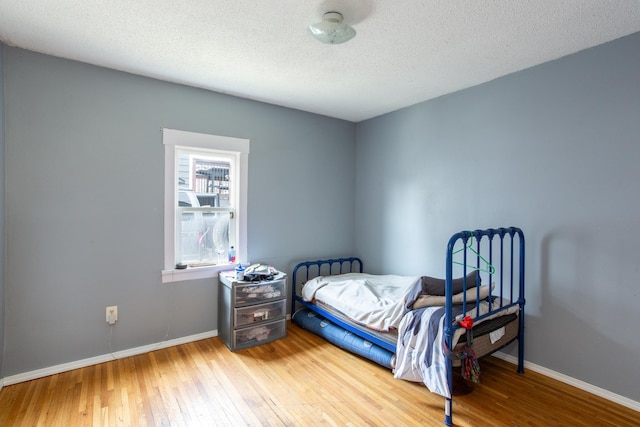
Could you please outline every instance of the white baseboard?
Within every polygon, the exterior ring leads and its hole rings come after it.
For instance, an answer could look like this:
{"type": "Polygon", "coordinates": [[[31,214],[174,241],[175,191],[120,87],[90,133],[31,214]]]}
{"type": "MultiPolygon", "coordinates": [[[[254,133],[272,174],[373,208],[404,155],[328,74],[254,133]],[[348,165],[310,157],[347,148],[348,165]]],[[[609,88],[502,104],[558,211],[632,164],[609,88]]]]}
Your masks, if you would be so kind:
{"type": "MultiPolygon", "coordinates": [[[[530,362],[524,360],[524,368],[528,369],[559,381],[603,398],[634,410],[640,412],[640,402],[635,401],[620,395],[611,392],[607,390],[582,381],[530,362]]],[[[517,357],[501,352],[497,352],[492,355],[498,358],[517,365],[518,361],[517,357]]]]}
{"type": "Polygon", "coordinates": [[[174,346],[217,336],[218,332],[216,330],[174,339],[121,351],[67,363],[10,376],[0,379],[0,389],[5,385],[10,385],[76,369],[127,357],[146,353],[157,350],[174,346]]]}

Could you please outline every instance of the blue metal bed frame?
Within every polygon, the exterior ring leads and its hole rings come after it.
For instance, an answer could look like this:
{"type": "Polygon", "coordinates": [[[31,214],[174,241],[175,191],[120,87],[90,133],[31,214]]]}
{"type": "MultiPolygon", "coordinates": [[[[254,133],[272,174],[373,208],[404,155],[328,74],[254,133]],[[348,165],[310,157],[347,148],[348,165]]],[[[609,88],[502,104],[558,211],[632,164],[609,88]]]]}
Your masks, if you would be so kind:
{"type": "MultiPolygon", "coordinates": [[[[525,241],[523,231],[515,227],[458,232],[451,237],[447,246],[446,265],[446,296],[444,334],[447,347],[452,349],[452,341],[455,331],[460,328],[453,316],[453,305],[452,301],[453,291],[453,264],[462,265],[464,289],[466,289],[467,272],[482,269],[485,262],[491,268],[485,271],[489,274],[489,284],[496,275],[499,284],[497,291],[502,299],[505,289],[509,291],[511,303],[499,306],[480,316],[472,316],[475,322],[517,305],[519,309],[518,342],[518,373],[524,373],[524,304],[525,241]],[[497,255],[498,271],[493,267],[494,257],[492,241],[496,236],[499,240],[499,250],[497,255]],[[483,239],[488,239],[488,259],[480,253],[483,239]],[[454,255],[462,253],[462,262],[454,261],[454,255]],[[454,250],[456,244],[461,241],[464,249],[454,250]],[[508,248],[507,258],[505,263],[505,238],[508,248]],[[515,283],[517,286],[517,299],[513,299],[515,283]],[[517,278],[513,275],[517,261],[517,278]],[[516,239],[519,246],[516,252],[516,239]],[[473,247],[474,238],[477,244],[473,247]]],[[[382,339],[353,324],[341,319],[319,306],[305,301],[297,293],[298,285],[320,275],[334,275],[355,272],[363,273],[363,264],[361,259],[356,257],[330,259],[301,262],[294,267],[292,278],[292,298],[291,315],[295,314],[297,303],[322,316],[351,333],[393,353],[396,353],[396,345],[382,339]],[[301,270],[306,272],[305,278],[300,278],[301,270]]],[[[453,425],[452,416],[452,398],[446,398],[445,407],[445,424],[449,426],[453,425]]],[[[452,359],[447,359],[446,365],[450,394],[452,397],[453,372],[452,359]]],[[[466,297],[463,301],[463,312],[467,312],[466,297]]]]}

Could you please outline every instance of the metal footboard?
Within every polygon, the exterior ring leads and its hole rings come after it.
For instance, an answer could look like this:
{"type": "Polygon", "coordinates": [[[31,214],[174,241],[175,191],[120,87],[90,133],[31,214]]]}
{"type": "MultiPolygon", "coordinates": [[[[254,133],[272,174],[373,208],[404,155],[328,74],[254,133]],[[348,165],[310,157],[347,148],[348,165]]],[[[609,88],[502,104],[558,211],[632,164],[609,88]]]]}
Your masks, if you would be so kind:
{"type": "MultiPolygon", "coordinates": [[[[453,319],[453,305],[452,301],[454,276],[463,277],[463,290],[467,291],[466,282],[469,273],[476,272],[489,278],[487,284],[495,284],[492,293],[492,297],[498,297],[495,304],[489,303],[489,312],[484,314],[477,312],[472,317],[474,322],[480,321],[501,312],[517,306],[519,312],[518,351],[518,373],[524,373],[524,337],[525,275],[525,239],[522,230],[515,227],[458,232],[451,237],[447,246],[446,269],[446,298],[444,331],[447,348],[451,348],[454,332],[461,327],[457,319],[453,319]]],[[[452,426],[452,398],[447,398],[445,404],[445,425],[452,426]]],[[[447,359],[447,371],[450,395],[452,396],[452,359],[447,359]]],[[[467,313],[466,305],[467,301],[464,297],[462,313],[467,313]]]]}

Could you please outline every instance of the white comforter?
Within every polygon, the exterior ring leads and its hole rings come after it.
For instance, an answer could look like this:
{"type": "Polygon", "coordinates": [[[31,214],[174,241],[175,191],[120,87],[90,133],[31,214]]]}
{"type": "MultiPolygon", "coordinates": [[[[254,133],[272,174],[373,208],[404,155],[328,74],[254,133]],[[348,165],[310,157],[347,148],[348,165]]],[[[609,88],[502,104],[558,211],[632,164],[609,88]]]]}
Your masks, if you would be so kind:
{"type": "Polygon", "coordinates": [[[356,273],[348,273],[343,275],[325,276],[319,276],[307,282],[302,289],[301,295],[305,301],[317,300],[333,307],[357,322],[372,329],[383,331],[387,331],[391,328],[397,328],[403,315],[405,298],[408,293],[421,277],[389,275],[375,275],[356,273]]]}

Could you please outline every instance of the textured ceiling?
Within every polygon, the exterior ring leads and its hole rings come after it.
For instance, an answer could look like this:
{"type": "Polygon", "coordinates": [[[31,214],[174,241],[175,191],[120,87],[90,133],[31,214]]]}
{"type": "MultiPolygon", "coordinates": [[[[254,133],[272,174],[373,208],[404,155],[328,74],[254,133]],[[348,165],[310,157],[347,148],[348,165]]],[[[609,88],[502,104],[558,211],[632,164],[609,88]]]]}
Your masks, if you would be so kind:
{"type": "Polygon", "coordinates": [[[640,31],[640,0],[345,0],[341,1],[281,0],[0,0],[0,38],[5,44],[119,70],[357,122],[462,89],[640,31]],[[357,32],[355,39],[340,45],[323,45],[307,34],[307,25],[320,21],[323,13],[331,10],[340,11],[357,32]]]}

